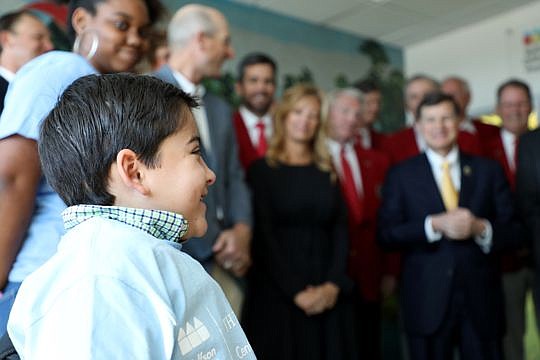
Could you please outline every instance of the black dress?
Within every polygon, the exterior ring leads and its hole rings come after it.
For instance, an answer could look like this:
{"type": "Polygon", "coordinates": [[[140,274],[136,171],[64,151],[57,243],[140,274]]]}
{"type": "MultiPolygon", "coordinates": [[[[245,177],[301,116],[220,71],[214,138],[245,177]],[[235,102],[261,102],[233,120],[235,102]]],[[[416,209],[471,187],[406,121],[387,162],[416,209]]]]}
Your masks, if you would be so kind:
{"type": "Polygon", "coordinates": [[[246,294],[242,317],[242,324],[258,359],[295,359],[356,359],[352,308],[348,297],[352,284],[346,274],[347,248],[347,234],[345,209],[337,184],[331,181],[330,174],[319,170],[315,165],[299,166],[280,165],[276,167],[270,167],[264,158],[253,163],[248,172],[248,182],[252,189],[255,215],[254,237],[252,243],[253,265],[248,273],[246,294]],[[340,289],[340,296],[335,307],[318,315],[308,316],[294,304],[294,296],[309,285],[319,285],[327,281],[335,283],[340,289]]]}

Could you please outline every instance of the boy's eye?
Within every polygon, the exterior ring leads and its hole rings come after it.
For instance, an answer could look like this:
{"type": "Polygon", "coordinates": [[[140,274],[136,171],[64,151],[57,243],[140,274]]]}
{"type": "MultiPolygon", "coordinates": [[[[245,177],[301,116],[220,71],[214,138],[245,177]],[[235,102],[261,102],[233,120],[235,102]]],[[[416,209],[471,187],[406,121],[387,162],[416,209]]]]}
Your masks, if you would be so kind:
{"type": "Polygon", "coordinates": [[[201,151],[200,147],[195,148],[192,152],[192,154],[197,155],[201,155],[201,151]]]}

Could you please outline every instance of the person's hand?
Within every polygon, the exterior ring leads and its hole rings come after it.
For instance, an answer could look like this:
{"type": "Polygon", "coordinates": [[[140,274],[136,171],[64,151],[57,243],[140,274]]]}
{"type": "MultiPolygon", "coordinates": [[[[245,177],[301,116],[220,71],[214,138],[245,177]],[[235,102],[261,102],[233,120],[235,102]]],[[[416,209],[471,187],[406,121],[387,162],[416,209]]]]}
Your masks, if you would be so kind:
{"type": "Polygon", "coordinates": [[[232,228],[221,232],[216,241],[213,248],[215,259],[218,265],[236,276],[243,276],[251,264],[250,248],[251,230],[246,224],[238,223],[232,228]]]}
{"type": "Polygon", "coordinates": [[[312,288],[309,287],[301,291],[295,295],[294,299],[294,303],[307,314],[311,313],[313,310],[314,302],[315,304],[317,294],[314,292],[312,288]]]}
{"type": "Polygon", "coordinates": [[[295,304],[299,307],[309,316],[319,314],[334,307],[339,293],[339,289],[334,283],[327,282],[318,286],[309,286],[304,290],[297,294],[294,299],[295,304]]]}
{"type": "Polygon", "coordinates": [[[435,230],[443,233],[448,238],[452,240],[465,240],[476,234],[475,231],[478,231],[478,220],[467,208],[458,208],[432,217],[432,225],[435,230]]]}

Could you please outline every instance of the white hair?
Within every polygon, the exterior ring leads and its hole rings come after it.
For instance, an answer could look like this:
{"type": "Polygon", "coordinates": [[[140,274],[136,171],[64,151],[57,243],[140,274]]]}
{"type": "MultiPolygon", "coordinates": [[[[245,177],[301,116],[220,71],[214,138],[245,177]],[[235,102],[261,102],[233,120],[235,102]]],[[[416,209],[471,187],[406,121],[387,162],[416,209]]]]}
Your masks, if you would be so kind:
{"type": "Polygon", "coordinates": [[[348,96],[353,98],[359,101],[362,105],[364,101],[364,94],[360,90],[350,87],[346,87],[348,88],[337,89],[329,92],[324,98],[322,108],[322,112],[323,118],[328,125],[328,119],[330,110],[332,106],[333,106],[337,99],[343,96],[348,96]]]}
{"type": "Polygon", "coordinates": [[[217,28],[213,14],[216,10],[210,7],[199,5],[191,4],[185,6],[178,10],[168,25],[168,44],[171,49],[183,49],[195,35],[200,32],[211,35],[215,34],[217,32],[217,28]]]}

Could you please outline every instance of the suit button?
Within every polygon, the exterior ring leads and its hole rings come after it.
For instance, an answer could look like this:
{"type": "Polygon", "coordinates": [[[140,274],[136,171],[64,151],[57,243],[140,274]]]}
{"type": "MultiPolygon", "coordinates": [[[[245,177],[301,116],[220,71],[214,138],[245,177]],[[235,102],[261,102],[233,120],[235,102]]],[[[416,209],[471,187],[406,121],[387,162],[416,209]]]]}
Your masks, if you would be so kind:
{"type": "Polygon", "coordinates": [[[452,269],[448,269],[447,272],[447,276],[450,277],[453,275],[453,270],[452,269]]]}

